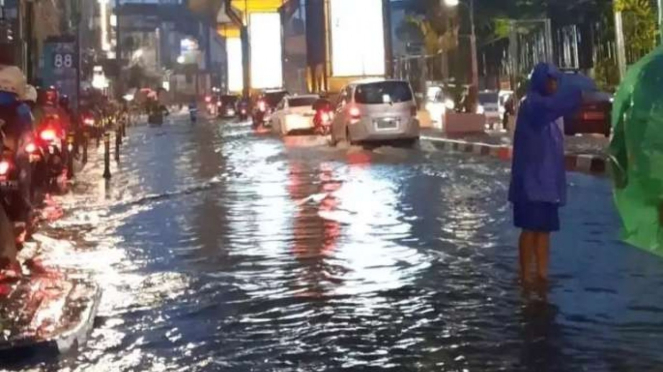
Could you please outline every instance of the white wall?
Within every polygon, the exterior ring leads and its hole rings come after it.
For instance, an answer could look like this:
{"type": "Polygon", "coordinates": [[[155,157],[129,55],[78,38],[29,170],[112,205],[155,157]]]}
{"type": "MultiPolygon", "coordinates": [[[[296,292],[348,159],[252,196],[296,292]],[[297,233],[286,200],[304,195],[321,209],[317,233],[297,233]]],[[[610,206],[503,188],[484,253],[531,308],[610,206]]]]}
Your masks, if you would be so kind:
{"type": "Polygon", "coordinates": [[[283,84],[283,79],[281,33],[281,22],[279,13],[251,13],[249,21],[249,34],[251,49],[251,82],[252,88],[258,89],[269,88],[280,88],[283,84]]]}

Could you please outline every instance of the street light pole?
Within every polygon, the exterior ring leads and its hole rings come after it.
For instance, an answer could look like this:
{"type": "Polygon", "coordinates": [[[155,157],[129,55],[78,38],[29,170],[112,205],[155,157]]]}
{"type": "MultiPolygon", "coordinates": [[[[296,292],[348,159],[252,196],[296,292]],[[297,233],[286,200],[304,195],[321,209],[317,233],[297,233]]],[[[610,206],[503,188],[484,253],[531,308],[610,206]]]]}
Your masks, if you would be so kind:
{"type": "Polygon", "coordinates": [[[469,0],[469,6],[471,29],[470,41],[471,45],[471,60],[472,78],[471,83],[474,88],[478,91],[479,85],[478,57],[476,41],[475,18],[474,5],[474,0],[469,0]]]}
{"type": "Polygon", "coordinates": [[[661,40],[661,44],[663,44],[663,0],[658,0],[657,4],[658,8],[658,17],[659,29],[661,40]]]}
{"type": "MultiPolygon", "coordinates": [[[[468,0],[469,15],[470,23],[470,38],[471,60],[471,88],[476,93],[478,93],[479,85],[478,56],[476,37],[475,16],[474,0],[468,0]]],[[[461,4],[460,0],[440,0],[441,4],[448,7],[455,7],[461,4]]],[[[470,94],[470,97],[475,101],[477,98],[470,94]]],[[[473,108],[476,104],[476,102],[470,102],[473,108]]]]}

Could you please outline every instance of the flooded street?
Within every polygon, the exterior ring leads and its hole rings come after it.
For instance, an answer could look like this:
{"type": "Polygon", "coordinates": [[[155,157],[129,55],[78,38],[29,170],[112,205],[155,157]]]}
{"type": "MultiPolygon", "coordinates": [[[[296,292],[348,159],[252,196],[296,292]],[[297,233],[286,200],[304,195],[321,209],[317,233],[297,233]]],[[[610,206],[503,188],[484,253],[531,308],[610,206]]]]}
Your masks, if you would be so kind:
{"type": "Polygon", "coordinates": [[[94,333],[80,352],[53,360],[37,360],[11,368],[23,371],[365,371],[656,371],[663,364],[663,260],[618,242],[619,219],[612,204],[609,180],[571,173],[568,206],[562,210],[563,229],[553,240],[549,302],[525,300],[517,283],[517,231],[512,227],[510,206],[506,200],[509,164],[485,157],[384,147],[372,150],[331,148],[302,138],[283,139],[254,133],[246,123],[174,121],[159,128],[131,127],[120,165],[113,169],[113,178],[104,185],[100,156],[80,174],[73,192],[60,198],[65,216],[42,229],[38,237],[47,252],[46,261],[88,271],[104,290],[94,333]]]}

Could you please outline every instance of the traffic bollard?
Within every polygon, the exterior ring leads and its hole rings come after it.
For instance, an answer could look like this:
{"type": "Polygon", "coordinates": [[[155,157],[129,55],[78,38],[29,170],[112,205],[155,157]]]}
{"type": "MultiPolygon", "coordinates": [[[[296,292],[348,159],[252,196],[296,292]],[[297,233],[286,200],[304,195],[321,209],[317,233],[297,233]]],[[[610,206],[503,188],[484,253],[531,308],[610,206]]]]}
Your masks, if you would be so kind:
{"type": "Polygon", "coordinates": [[[115,161],[118,162],[119,162],[120,158],[120,153],[121,137],[120,132],[121,131],[117,130],[115,132],[115,161]]]}
{"type": "Polygon", "coordinates": [[[74,153],[73,149],[74,145],[74,137],[73,133],[68,133],[67,138],[67,146],[66,150],[67,156],[67,179],[69,180],[73,179],[74,175],[74,153]]]}
{"type": "Polygon", "coordinates": [[[117,119],[114,126],[115,127],[116,141],[117,143],[118,141],[121,146],[122,144],[122,136],[123,138],[121,124],[117,119]]]}
{"type": "Polygon", "coordinates": [[[110,166],[110,133],[106,132],[104,135],[104,169],[103,178],[107,179],[111,179],[110,166]]]}
{"type": "Polygon", "coordinates": [[[83,148],[82,163],[85,164],[87,163],[88,159],[88,148],[89,138],[89,134],[86,130],[86,132],[84,132],[83,143],[83,148]]]}

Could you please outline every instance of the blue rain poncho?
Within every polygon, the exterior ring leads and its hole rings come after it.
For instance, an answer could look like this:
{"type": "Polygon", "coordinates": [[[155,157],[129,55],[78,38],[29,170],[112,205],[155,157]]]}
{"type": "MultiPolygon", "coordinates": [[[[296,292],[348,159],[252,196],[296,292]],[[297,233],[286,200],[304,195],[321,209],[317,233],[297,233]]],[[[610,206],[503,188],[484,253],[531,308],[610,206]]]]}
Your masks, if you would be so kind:
{"type": "Polygon", "coordinates": [[[564,152],[564,136],[560,118],[574,113],[579,107],[581,100],[581,93],[578,87],[563,82],[564,76],[552,64],[542,64],[536,66],[531,75],[528,93],[520,105],[514,138],[511,182],[508,200],[514,203],[543,202],[564,205],[566,201],[566,178],[564,152]],[[554,95],[546,96],[546,84],[549,76],[558,80],[558,90],[554,95]]]}

